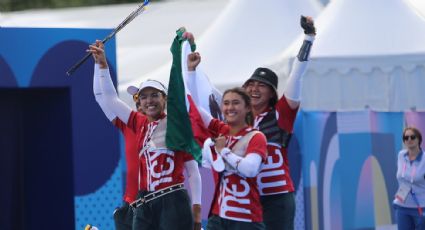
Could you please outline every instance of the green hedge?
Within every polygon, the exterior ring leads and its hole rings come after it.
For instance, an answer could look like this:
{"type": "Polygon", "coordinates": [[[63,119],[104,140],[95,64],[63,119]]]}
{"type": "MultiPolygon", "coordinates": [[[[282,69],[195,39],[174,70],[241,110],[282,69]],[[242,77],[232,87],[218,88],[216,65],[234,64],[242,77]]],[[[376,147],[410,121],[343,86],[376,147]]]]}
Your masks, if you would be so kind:
{"type": "MultiPolygon", "coordinates": [[[[28,9],[43,8],[61,8],[70,7],[85,6],[102,5],[109,4],[130,3],[134,3],[141,2],[144,0],[0,0],[0,12],[9,11],[15,11],[28,9]]],[[[153,1],[160,1],[158,0],[150,0],[153,1]]]]}

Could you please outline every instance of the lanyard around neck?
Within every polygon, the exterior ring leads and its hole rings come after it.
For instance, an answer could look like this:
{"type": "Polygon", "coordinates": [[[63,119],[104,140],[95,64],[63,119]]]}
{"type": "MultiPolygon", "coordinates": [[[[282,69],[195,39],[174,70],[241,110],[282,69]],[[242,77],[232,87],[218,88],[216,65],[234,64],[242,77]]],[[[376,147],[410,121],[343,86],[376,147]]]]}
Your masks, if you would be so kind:
{"type": "MultiPolygon", "coordinates": [[[[416,203],[419,215],[422,216],[423,211],[421,207],[420,206],[419,202],[414,191],[413,192],[413,187],[412,189],[411,187],[410,192],[415,203],[416,203]]],[[[410,181],[411,185],[413,185],[413,181],[416,174],[416,166],[414,161],[413,160],[411,164],[412,166],[412,167],[410,175],[410,181]]],[[[407,166],[406,159],[403,164],[402,177],[405,177],[406,170],[407,166]]]]}
{"type": "MultiPolygon", "coordinates": [[[[412,167],[410,175],[411,179],[410,177],[410,183],[414,184],[413,183],[413,180],[416,174],[416,167],[414,163],[415,162],[410,163],[412,164],[412,167]]],[[[407,165],[405,160],[403,164],[402,177],[404,178],[405,176],[407,165]]]]}

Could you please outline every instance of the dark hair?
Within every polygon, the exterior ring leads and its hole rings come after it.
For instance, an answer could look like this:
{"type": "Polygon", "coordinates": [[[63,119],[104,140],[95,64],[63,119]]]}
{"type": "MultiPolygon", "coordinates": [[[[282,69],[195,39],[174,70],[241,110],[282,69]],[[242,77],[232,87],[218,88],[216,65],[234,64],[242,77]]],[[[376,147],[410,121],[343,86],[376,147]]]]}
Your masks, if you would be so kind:
{"type": "Polygon", "coordinates": [[[254,118],[253,114],[251,110],[251,100],[249,96],[243,88],[239,87],[234,87],[236,88],[227,89],[223,94],[223,99],[225,95],[229,93],[235,93],[241,96],[244,102],[246,107],[249,108],[249,112],[246,114],[245,121],[248,125],[252,126],[254,123],[254,118]]]}
{"type": "Polygon", "coordinates": [[[404,128],[402,138],[404,137],[405,133],[405,132],[409,130],[413,132],[416,137],[418,138],[419,142],[418,141],[419,145],[419,148],[421,148],[422,138],[421,132],[416,128],[412,126],[407,126],[409,127],[404,128]]]}
{"type": "Polygon", "coordinates": [[[273,95],[271,99],[270,97],[269,103],[269,106],[273,108],[275,108],[276,105],[278,101],[278,96],[276,90],[275,90],[271,87],[269,86],[272,91],[273,95]]]}

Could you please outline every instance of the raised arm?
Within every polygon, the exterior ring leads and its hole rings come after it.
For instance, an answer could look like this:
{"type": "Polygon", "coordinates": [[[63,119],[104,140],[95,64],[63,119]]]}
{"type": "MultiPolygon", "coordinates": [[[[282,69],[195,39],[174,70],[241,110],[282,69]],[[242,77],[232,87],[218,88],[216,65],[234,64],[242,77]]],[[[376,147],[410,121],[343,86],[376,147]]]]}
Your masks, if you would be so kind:
{"type": "Polygon", "coordinates": [[[93,87],[98,98],[101,98],[101,103],[98,102],[105,114],[109,119],[113,116],[117,117],[125,123],[127,123],[132,110],[129,106],[119,99],[111,78],[104,50],[104,45],[101,41],[97,40],[95,44],[90,45],[88,51],[92,53],[95,60],[95,66],[94,83],[99,84],[96,86],[95,84],[93,87]]]}
{"type": "Polygon", "coordinates": [[[307,68],[308,64],[308,60],[310,52],[313,42],[315,38],[316,32],[313,19],[311,17],[307,17],[301,16],[301,26],[304,30],[305,36],[303,43],[296,58],[293,63],[292,70],[287,81],[284,91],[284,94],[289,105],[293,109],[297,108],[300,104],[301,96],[302,78],[307,68]]]}
{"type": "MultiPolygon", "coordinates": [[[[202,101],[200,97],[205,96],[202,94],[202,90],[197,87],[198,86],[197,81],[198,81],[196,67],[197,69],[197,67],[201,61],[201,57],[199,53],[197,52],[191,52],[187,45],[186,44],[186,49],[183,50],[182,57],[182,61],[184,66],[182,66],[183,71],[185,71],[184,76],[185,76],[184,80],[186,83],[187,90],[189,91],[196,105],[198,106],[202,105],[201,101],[202,101]],[[197,91],[201,90],[201,96],[197,91]]],[[[193,34],[189,33],[188,33],[183,34],[187,36],[192,39],[188,41],[190,42],[190,41],[194,42],[193,34]]]]}
{"type": "Polygon", "coordinates": [[[94,69],[93,87],[93,91],[96,101],[99,105],[106,116],[109,120],[109,121],[114,122],[114,121],[116,117],[114,113],[112,113],[108,107],[104,97],[101,91],[100,82],[100,78],[101,74],[100,73],[100,69],[99,64],[96,63],[94,69]]]}

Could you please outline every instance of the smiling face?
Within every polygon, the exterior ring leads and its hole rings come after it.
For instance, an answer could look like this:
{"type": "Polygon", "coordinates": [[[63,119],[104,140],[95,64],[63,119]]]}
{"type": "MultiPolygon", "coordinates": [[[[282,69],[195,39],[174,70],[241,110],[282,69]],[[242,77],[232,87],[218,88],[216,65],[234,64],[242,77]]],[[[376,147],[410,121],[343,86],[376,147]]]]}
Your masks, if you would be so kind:
{"type": "Polygon", "coordinates": [[[139,94],[140,107],[143,112],[147,116],[150,121],[154,121],[159,119],[161,114],[164,112],[166,103],[166,98],[161,91],[151,87],[147,87],[142,90],[139,94]]]}
{"type": "Polygon", "coordinates": [[[274,90],[268,85],[262,82],[254,80],[252,80],[247,83],[244,87],[247,93],[250,97],[251,99],[251,103],[254,109],[257,110],[262,111],[268,107],[269,107],[270,100],[273,98],[274,94],[274,90]]]}
{"type": "Polygon", "coordinates": [[[223,97],[222,108],[222,112],[229,126],[237,127],[241,127],[246,125],[246,117],[248,112],[250,112],[250,108],[240,94],[233,92],[227,92],[223,97]]]}

